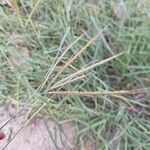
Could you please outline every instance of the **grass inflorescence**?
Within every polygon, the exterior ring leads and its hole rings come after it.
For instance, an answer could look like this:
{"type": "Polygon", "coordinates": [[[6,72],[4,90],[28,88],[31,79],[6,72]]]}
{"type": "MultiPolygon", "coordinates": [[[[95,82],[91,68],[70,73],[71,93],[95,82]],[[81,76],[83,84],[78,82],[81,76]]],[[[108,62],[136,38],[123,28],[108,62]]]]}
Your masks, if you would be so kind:
{"type": "Polygon", "coordinates": [[[149,100],[150,82],[150,28],[150,16],[148,8],[149,1],[139,2],[127,0],[117,4],[112,1],[101,1],[93,0],[92,2],[87,0],[52,0],[54,1],[46,0],[14,0],[10,4],[1,4],[0,9],[0,94],[1,102],[5,102],[10,101],[18,106],[18,112],[21,112],[23,108],[32,107],[33,111],[28,121],[24,126],[38,113],[45,111],[52,119],[59,121],[69,120],[74,122],[78,127],[78,135],[87,134],[91,137],[96,145],[97,149],[123,149],[127,150],[134,149],[141,149],[149,150],[150,144],[150,104],[149,100]]]}

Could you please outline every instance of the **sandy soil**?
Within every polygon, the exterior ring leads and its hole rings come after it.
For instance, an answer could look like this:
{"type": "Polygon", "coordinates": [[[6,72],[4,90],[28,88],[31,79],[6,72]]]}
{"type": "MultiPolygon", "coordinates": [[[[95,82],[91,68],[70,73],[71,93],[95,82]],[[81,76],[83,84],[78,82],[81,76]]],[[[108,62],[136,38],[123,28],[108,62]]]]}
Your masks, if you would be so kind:
{"type": "MultiPolygon", "coordinates": [[[[77,150],[82,148],[78,145],[77,147],[77,134],[76,129],[73,123],[72,122],[68,122],[60,124],[60,128],[55,122],[48,118],[48,116],[43,116],[45,117],[38,117],[34,118],[31,122],[24,127],[14,139],[5,149],[8,150],[53,150],[57,149],[62,150],[70,150],[74,149],[77,150]]],[[[5,133],[6,137],[4,140],[0,141],[0,150],[4,148],[6,144],[10,142],[10,141],[16,133],[26,121],[27,119],[26,113],[24,111],[24,113],[18,116],[10,122],[3,129],[4,134],[5,133]]],[[[16,112],[16,108],[15,108],[11,106],[0,106],[0,126],[1,126],[16,112]]],[[[87,138],[85,139],[87,139],[84,143],[85,150],[92,150],[96,149],[94,144],[91,139],[87,138]]]]}

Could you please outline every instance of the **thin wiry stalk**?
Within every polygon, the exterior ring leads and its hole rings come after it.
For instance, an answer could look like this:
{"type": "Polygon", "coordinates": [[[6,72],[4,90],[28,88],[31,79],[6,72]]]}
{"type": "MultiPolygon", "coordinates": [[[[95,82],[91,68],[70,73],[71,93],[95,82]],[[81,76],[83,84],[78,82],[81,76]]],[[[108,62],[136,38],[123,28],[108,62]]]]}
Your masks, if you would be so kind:
{"type": "MultiPolygon", "coordinates": [[[[94,68],[95,67],[111,60],[121,55],[122,54],[124,53],[119,53],[121,54],[118,54],[112,57],[98,63],[92,65],[84,69],[82,69],[78,71],[72,75],[69,76],[69,80],[71,76],[71,78],[76,77],[76,75],[79,75],[89,70],[94,68]]],[[[11,140],[5,147],[4,149],[8,146],[17,135],[18,133],[19,135],[19,133],[30,121],[42,108],[47,104],[45,103],[41,106],[40,107],[30,118],[21,128],[14,136],[11,140]]],[[[72,58],[70,62],[69,60],[69,63],[67,63],[68,65],[65,66],[68,67],[66,66],[71,65],[69,64],[78,57],[78,55],[80,55],[81,51],[80,51],[77,56],[76,54],[74,58],[73,56],[73,60],[72,58]]],[[[35,92],[39,89],[44,87],[40,85],[39,87],[35,92]]],[[[56,94],[51,95],[53,96],[56,94]]],[[[48,102],[50,100],[49,98],[48,102]]],[[[89,47],[89,42],[88,45],[89,47]]],[[[61,60],[60,58],[59,60],[61,60]]]]}
{"type": "Polygon", "coordinates": [[[75,77],[80,75],[81,74],[82,74],[92,69],[96,68],[96,67],[108,62],[114,59],[115,59],[120,56],[124,54],[124,51],[120,53],[108,58],[101,61],[97,63],[93,64],[89,66],[74,73],[63,79],[59,81],[55,84],[52,86],[50,90],[55,89],[57,87],[59,87],[59,85],[69,80],[70,80],[75,77]]]}
{"type": "MultiPolygon", "coordinates": [[[[40,110],[44,109],[42,108],[46,106],[46,103],[45,103],[43,104],[38,108],[36,110],[33,114],[21,127],[12,138],[5,146],[3,149],[3,150],[7,148],[8,146],[14,139],[21,131],[31,120],[32,119],[35,117],[38,112],[40,112],[40,110]]],[[[18,113],[24,110],[22,109],[12,117],[11,118],[11,119],[6,122],[3,126],[3,127],[0,128],[1,129],[11,121],[14,117],[15,116],[18,114],[20,114],[18,113]]],[[[50,99],[54,97],[56,95],[54,94],[47,100],[47,104],[50,100],[50,99]]],[[[58,90],[60,90],[59,88],[58,90]]]]}
{"type": "Polygon", "coordinates": [[[24,31],[24,28],[25,30],[23,20],[21,16],[20,11],[17,4],[17,0],[14,0],[14,3],[15,11],[17,15],[19,21],[24,31]]]}
{"type": "MultiPolygon", "coordinates": [[[[3,150],[8,147],[8,146],[14,139],[21,131],[31,120],[33,118],[34,118],[35,115],[46,106],[46,103],[43,104],[43,105],[38,108],[32,116],[28,119],[24,125],[22,125],[22,126],[12,138],[9,142],[9,143],[6,144],[3,150]]],[[[27,105],[25,105],[22,109],[13,116],[12,115],[11,119],[8,120],[0,129],[1,129],[5,126],[13,119],[21,112],[25,109],[27,105]]],[[[51,96],[47,101],[48,102],[50,102],[48,101],[56,95],[54,94],[52,95],[51,96]]],[[[56,91],[58,92],[61,88],[61,87],[56,91]]]]}
{"type": "Polygon", "coordinates": [[[22,108],[15,114],[7,121],[0,127],[0,130],[3,128],[12,120],[25,109],[26,109],[29,104],[30,104],[39,97],[40,96],[38,96],[34,98],[33,97],[40,88],[42,86],[39,86],[33,93],[29,99],[27,101],[23,108],[22,108]]]}
{"type": "Polygon", "coordinates": [[[68,27],[60,43],[60,45],[58,49],[58,51],[55,57],[54,62],[55,63],[57,62],[55,62],[58,57],[64,43],[68,33],[70,31],[70,27],[69,29],[68,27]]]}
{"type": "Polygon", "coordinates": [[[19,130],[17,132],[11,139],[4,147],[3,150],[7,148],[8,146],[14,139],[21,131],[31,120],[32,119],[33,119],[36,114],[42,109],[40,108],[44,108],[41,106],[29,119],[24,123],[26,124],[23,124],[19,130]]]}
{"type": "MultiPolygon", "coordinates": [[[[137,89],[139,90],[125,91],[118,91],[112,92],[108,91],[102,92],[97,91],[95,92],[86,92],[70,91],[61,91],[57,90],[56,92],[50,92],[48,93],[52,95],[51,96],[48,100],[48,101],[53,97],[58,94],[71,95],[87,96],[90,96],[88,95],[93,96],[94,94],[98,95],[102,95],[115,96],[123,94],[127,95],[125,94],[133,94],[143,91],[145,91],[145,89],[137,89]]],[[[29,123],[32,118],[34,118],[34,117],[46,104],[45,102],[41,107],[40,105],[40,109],[39,107],[35,112],[29,119],[18,131],[13,137],[10,141],[4,148],[5,149],[14,139],[25,126],[29,123]]]]}
{"type": "Polygon", "coordinates": [[[78,53],[71,57],[67,62],[56,75],[52,81],[51,82],[52,85],[54,82],[63,71],[76,59],[77,59],[77,56],[78,58],[81,54],[82,53],[97,39],[101,34],[103,32],[112,24],[110,22],[109,24],[95,35],[87,44],[80,49],[78,53]]]}
{"type": "MultiPolygon", "coordinates": [[[[76,77],[76,76],[81,74],[87,71],[96,67],[109,61],[113,59],[118,57],[124,53],[125,52],[122,52],[116,55],[106,59],[90,66],[86,68],[82,69],[71,75],[58,82],[58,83],[51,88],[52,89],[54,89],[56,85],[58,88],[58,85],[66,81],[67,80],[74,78],[72,77],[76,77]]],[[[22,109],[17,113],[10,119],[1,127],[1,129],[7,124],[14,118],[22,111],[25,109],[28,104],[24,106],[23,109],[22,109]]],[[[34,93],[35,94],[41,87],[40,85],[34,93]]],[[[45,106],[44,104],[43,108],[45,106]]],[[[74,81],[73,79],[72,81],[74,81]]],[[[30,104],[30,101],[29,102],[30,104]]]]}
{"type": "Polygon", "coordinates": [[[4,147],[2,150],[5,150],[8,146],[15,138],[25,126],[23,125],[12,138],[4,147]]]}
{"type": "Polygon", "coordinates": [[[61,60],[63,57],[72,46],[82,38],[84,34],[81,35],[81,36],[76,39],[73,43],[68,46],[68,47],[62,54],[58,59],[52,68],[50,68],[45,76],[45,78],[42,84],[42,87],[44,87],[44,86],[48,80],[48,79],[54,70],[57,65],[61,60]]]}
{"type": "Polygon", "coordinates": [[[54,87],[51,87],[51,89],[55,89],[61,86],[64,86],[65,85],[73,82],[81,79],[87,76],[85,75],[84,75],[77,77],[72,79],[72,78],[68,80],[66,80],[66,81],[59,84],[54,87]]]}
{"type": "Polygon", "coordinates": [[[21,126],[21,127],[11,139],[5,146],[3,149],[3,150],[7,148],[8,146],[14,139],[21,131],[31,120],[33,117],[34,119],[34,116],[46,105],[45,102],[42,106],[41,105],[39,109],[38,107],[38,110],[25,122],[26,123],[21,126]]]}
{"type": "MultiPolygon", "coordinates": [[[[55,68],[58,63],[59,63],[62,58],[71,47],[82,38],[84,34],[83,34],[78,38],[77,38],[74,42],[70,44],[67,48],[58,59],[56,63],[55,65],[54,63],[55,67],[51,68],[53,69],[50,68],[47,72],[46,77],[45,75],[45,79],[33,93],[29,98],[27,102],[26,103],[23,108],[22,108],[14,115],[0,127],[0,129],[4,128],[4,126],[5,126],[19,114],[30,104],[35,100],[39,97],[37,97],[33,98],[33,97],[37,92],[43,88],[47,81],[50,75],[51,75],[55,68]]],[[[9,58],[8,61],[9,63],[9,58]]]]}
{"type": "Polygon", "coordinates": [[[25,24],[25,28],[28,24],[30,20],[31,22],[31,18],[33,14],[35,11],[35,10],[38,6],[41,1],[42,0],[38,0],[38,1],[32,10],[29,16],[28,17],[28,18],[25,24]]]}

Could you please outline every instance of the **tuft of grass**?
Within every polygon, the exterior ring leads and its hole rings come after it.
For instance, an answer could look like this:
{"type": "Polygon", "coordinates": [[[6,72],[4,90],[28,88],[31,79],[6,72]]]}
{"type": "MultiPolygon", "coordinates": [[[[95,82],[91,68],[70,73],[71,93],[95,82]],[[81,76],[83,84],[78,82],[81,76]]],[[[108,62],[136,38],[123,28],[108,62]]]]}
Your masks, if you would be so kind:
{"type": "MultiPolygon", "coordinates": [[[[0,5],[0,77],[0,90],[0,95],[1,103],[6,102],[9,97],[13,99],[13,103],[17,103],[18,108],[18,112],[14,117],[18,115],[23,109],[29,106],[33,108],[33,112],[30,115],[29,119],[17,133],[16,136],[29,121],[38,113],[45,111],[52,118],[58,122],[68,120],[73,121],[78,128],[78,136],[85,134],[90,135],[96,145],[97,149],[103,150],[106,149],[123,149],[127,150],[134,149],[142,149],[149,150],[150,144],[149,138],[150,134],[150,104],[149,99],[150,77],[150,40],[149,33],[150,19],[148,7],[150,1],[138,2],[127,0],[122,2],[125,13],[123,18],[118,17],[116,13],[120,7],[113,4],[109,1],[85,0],[57,0],[53,1],[43,0],[34,1],[28,0],[19,0],[13,2],[13,9],[6,5],[0,5]],[[21,65],[21,69],[11,60],[12,56],[21,65]],[[29,51],[29,58],[24,55],[22,51],[25,48],[29,51]],[[23,61],[19,62],[20,58],[23,61]]],[[[10,121],[9,119],[3,127],[10,121]]]]}

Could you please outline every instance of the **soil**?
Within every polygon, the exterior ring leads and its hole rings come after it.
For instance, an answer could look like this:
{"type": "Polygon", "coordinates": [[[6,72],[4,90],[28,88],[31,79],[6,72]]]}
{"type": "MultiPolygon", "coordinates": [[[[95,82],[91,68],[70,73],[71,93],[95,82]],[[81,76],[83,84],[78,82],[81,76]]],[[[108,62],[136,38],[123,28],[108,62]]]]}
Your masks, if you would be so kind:
{"type": "MultiPolygon", "coordinates": [[[[24,113],[18,116],[8,123],[2,130],[3,131],[5,135],[5,139],[1,140],[0,143],[0,150],[2,150],[10,141],[10,144],[4,149],[7,150],[58,150],[73,150],[71,149],[79,150],[81,145],[77,145],[77,133],[76,128],[73,122],[68,122],[57,124],[53,121],[47,116],[40,117],[36,117],[30,121],[12,141],[11,140],[17,132],[27,120],[27,116],[25,111],[24,113]]],[[[11,116],[17,112],[17,109],[13,106],[1,105],[0,108],[0,126],[2,126],[6,121],[10,119],[11,116]]],[[[85,138],[88,139],[84,142],[84,146],[86,150],[96,150],[95,145],[90,138],[85,138]]]]}

